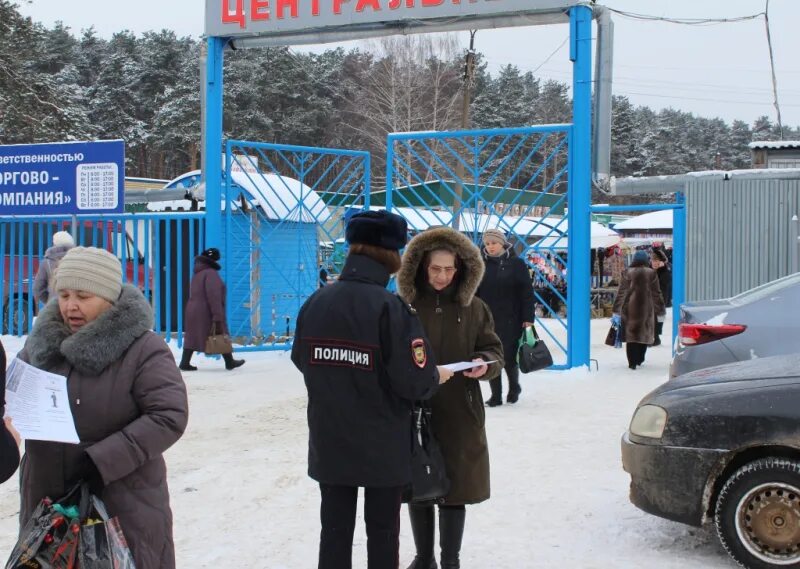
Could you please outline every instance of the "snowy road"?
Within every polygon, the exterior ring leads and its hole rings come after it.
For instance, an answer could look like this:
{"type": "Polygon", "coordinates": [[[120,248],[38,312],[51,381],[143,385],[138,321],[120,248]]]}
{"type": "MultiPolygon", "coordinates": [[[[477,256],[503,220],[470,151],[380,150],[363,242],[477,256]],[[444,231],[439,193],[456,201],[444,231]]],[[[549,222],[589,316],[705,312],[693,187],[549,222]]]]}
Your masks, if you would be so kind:
{"type": "MultiPolygon", "coordinates": [[[[699,567],[712,569],[735,567],[718,543],[715,533],[674,523],[644,514],[628,502],[628,476],[621,468],[619,440],[639,399],[666,378],[670,350],[666,346],[650,349],[645,366],[633,372],[627,368],[623,351],[602,346],[609,320],[595,320],[593,326],[592,356],[599,360],[600,371],[540,372],[522,377],[523,394],[519,403],[486,410],[492,473],[492,499],[469,509],[461,565],[466,569],[502,568],[657,569],[699,567]]],[[[200,371],[186,374],[191,406],[190,426],[185,436],[168,454],[178,565],[182,569],[244,566],[267,569],[302,569],[316,567],[318,524],[318,487],[306,476],[305,388],[286,353],[246,354],[247,364],[234,372],[225,372],[221,362],[197,358],[200,371]]],[[[16,536],[17,492],[13,479],[0,488],[0,558],[8,554],[16,536]]],[[[405,511],[401,517],[401,568],[413,559],[413,542],[405,511]]],[[[358,521],[354,551],[354,567],[366,567],[366,544],[362,518],[358,521]]],[[[19,339],[2,337],[10,356],[20,347],[19,339]]]]}

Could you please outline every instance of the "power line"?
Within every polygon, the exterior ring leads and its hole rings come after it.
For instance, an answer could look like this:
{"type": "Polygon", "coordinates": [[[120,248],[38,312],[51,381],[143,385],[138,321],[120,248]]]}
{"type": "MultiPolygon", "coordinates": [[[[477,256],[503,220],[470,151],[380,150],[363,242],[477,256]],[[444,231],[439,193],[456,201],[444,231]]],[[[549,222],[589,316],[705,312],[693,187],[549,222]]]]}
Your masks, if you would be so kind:
{"type": "Polygon", "coordinates": [[[773,51],[771,39],[769,20],[768,14],[769,8],[769,0],[766,0],[764,16],[771,68],[773,92],[774,96],[774,105],[776,109],[779,131],[781,141],[784,138],[780,107],[778,97],[778,92],[773,51]]]}
{"type": "Polygon", "coordinates": [[[693,25],[697,26],[722,24],[729,23],[736,23],[756,19],[766,14],[764,11],[756,14],[731,18],[673,18],[629,12],[611,8],[606,8],[610,11],[621,16],[638,20],[663,22],[684,25],[693,25]]]}

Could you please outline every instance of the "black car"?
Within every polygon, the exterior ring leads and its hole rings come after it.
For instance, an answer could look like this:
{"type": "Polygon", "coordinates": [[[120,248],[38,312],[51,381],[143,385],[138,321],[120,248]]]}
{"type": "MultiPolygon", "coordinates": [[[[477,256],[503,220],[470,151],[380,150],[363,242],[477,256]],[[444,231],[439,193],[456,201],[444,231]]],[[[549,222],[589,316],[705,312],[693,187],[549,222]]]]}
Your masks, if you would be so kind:
{"type": "Polygon", "coordinates": [[[800,357],[799,353],[752,360],[708,368],[680,376],[662,385],[642,399],[622,440],[623,467],[631,476],[630,499],[636,506],[649,513],[682,523],[699,526],[713,521],[723,545],[735,560],[750,568],[800,567],[800,357]]]}

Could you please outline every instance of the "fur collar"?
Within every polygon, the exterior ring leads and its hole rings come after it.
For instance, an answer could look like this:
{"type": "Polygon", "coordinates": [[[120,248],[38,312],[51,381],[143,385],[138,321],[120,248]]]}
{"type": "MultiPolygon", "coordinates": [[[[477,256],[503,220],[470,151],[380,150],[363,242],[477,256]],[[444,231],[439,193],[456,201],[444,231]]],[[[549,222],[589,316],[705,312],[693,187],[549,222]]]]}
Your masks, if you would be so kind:
{"type": "Polygon", "coordinates": [[[414,237],[408,244],[403,257],[401,269],[397,276],[398,289],[401,297],[410,304],[414,303],[420,293],[417,287],[416,278],[423,258],[427,252],[443,247],[454,249],[463,264],[463,269],[455,296],[457,302],[462,306],[469,306],[482,279],[485,269],[484,263],[479,249],[468,237],[448,227],[436,227],[423,232],[414,237]]]}
{"type": "Polygon", "coordinates": [[[153,311],[139,289],[129,284],[124,284],[119,300],[95,320],[75,333],[71,333],[61,316],[57,300],[50,301],[38,316],[25,345],[31,364],[42,369],[50,369],[65,360],[84,375],[98,375],[112,363],[118,360],[137,339],[154,326],[153,311]]]}

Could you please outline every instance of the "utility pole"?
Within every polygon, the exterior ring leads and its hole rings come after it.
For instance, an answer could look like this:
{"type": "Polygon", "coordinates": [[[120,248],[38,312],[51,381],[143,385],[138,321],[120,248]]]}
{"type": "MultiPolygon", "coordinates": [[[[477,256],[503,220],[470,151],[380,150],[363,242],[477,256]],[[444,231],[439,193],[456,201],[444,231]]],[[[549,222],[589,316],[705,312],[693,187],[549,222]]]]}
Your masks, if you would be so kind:
{"type": "MultiPolygon", "coordinates": [[[[463,81],[462,108],[461,121],[461,129],[465,130],[469,129],[470,123],[470,113],[471,91],[474,81],[474,66],[475,60],[474,41],[477,30],[470,30],[470,43],[469,48],[466,54],[463,81]]],[[[455,193],[452,211],[453,215],[452,225],[454,229],[458,231],[460,226],[460,211],[462,208],[462,197],[464,193],[464,188],[463,181],[466,174],[462,162],[458,161],[455,168],[455,172],[458,179],[454,189],[455,193]]]]}

